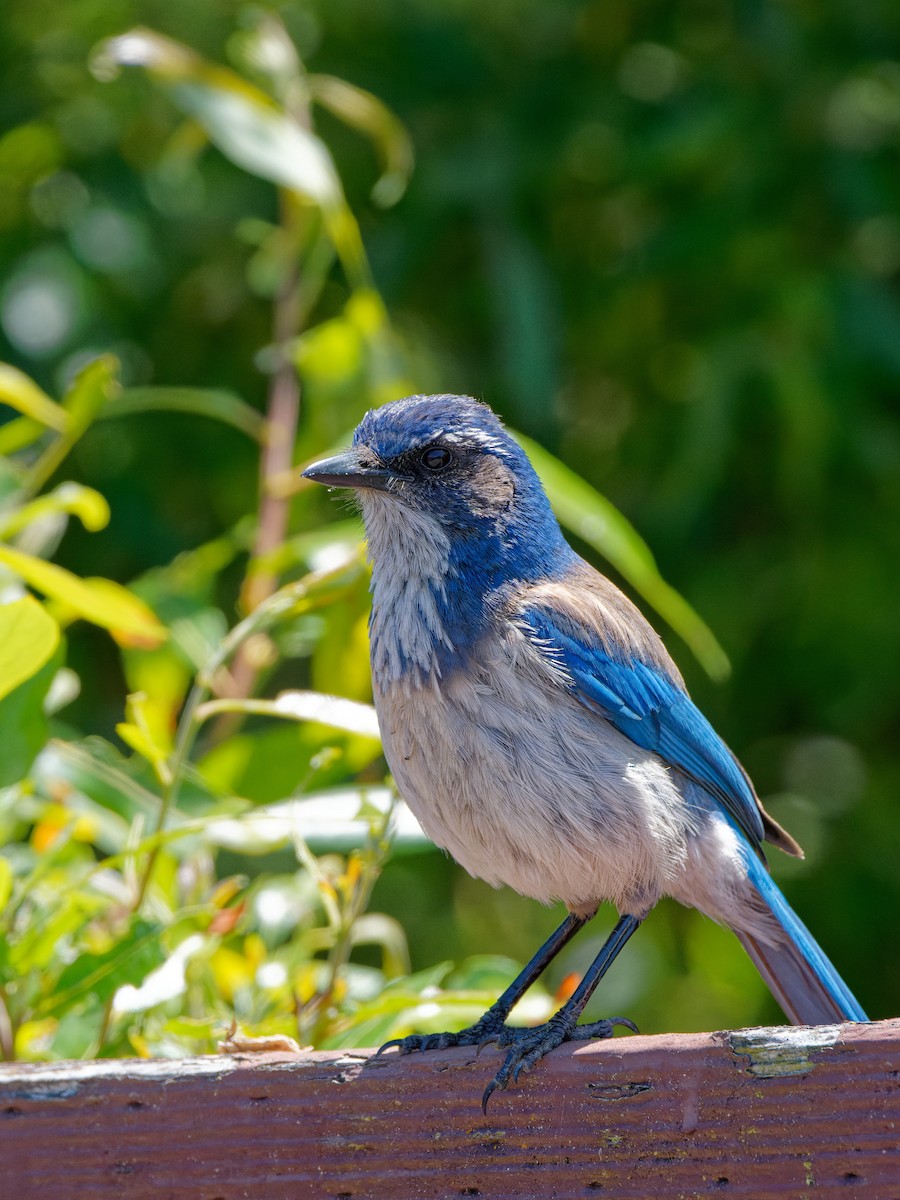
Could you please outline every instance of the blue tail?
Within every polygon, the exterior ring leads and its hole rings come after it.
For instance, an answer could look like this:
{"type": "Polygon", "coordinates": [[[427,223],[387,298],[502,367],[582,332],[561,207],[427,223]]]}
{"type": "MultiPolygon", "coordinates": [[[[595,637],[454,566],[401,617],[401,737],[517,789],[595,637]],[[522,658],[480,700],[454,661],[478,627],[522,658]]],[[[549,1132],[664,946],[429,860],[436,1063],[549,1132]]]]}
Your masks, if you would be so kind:
{"type": "Polygon", "coordinates": [[[752,851],[746,855],[749,878],[784,931],[786,938],[784,944],[772,947],[736,929],[737,935],[776,999],[793,1024],[821,1024],[843,1021],[868,1022],[867,1016],[834,967],[787,901],[769,874],[765,865],[752,851]]]}

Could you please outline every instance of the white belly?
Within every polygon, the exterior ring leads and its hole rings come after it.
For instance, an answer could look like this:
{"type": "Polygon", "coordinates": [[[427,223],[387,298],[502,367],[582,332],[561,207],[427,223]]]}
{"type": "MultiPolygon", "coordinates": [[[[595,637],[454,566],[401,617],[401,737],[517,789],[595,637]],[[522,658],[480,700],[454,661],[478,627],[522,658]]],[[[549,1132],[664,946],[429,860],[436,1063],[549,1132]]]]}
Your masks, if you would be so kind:
{"type": "Polygon", "coordinates": [[[375,691],[387,759],[402,794],[430,837],[473,874],[498,887],[501,883],[544,902],[560,899],[573,909],[590,912],[606,899],[633,913],[648,910],[685,864],[688,814],[672,775],[655,755],[642,750],[599,717],[586,710],[553,680],[552,666],[512,627],[503,643],[477,647],[474,668],[417,687],[396,680],[375,691]]]}

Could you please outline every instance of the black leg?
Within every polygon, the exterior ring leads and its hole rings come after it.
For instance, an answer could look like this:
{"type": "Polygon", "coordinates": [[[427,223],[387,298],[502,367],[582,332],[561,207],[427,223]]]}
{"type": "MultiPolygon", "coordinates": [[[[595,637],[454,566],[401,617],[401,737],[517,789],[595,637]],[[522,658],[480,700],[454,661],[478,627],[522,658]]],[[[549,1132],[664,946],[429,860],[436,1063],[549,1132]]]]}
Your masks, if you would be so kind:
{"type": "Polygon", "coordinates": [[[643,918],[625,914],[620,919],[569,1001],[545,1024],[533,1028],[513,1031],[505,1028],[502,1035],[493,1037],[501,1046],[513,1043],[502,1065],[484,1092],[481,1105],[485,1114],[490,1096],[497,1089],[505,1089],[511,1077],[515,1082],[522,1071],[528,1071],[547,1053],[566,1041],[611,1036],[615,1025],[624,1025],[636,1031],[634,1024],[623,1018],[614,1018],[578,1027],[577,1022],[595,988],[627,941],[639,926],[643,918]]]}
{"type": "Polygon", "coordinates": [[[456,1033],[416,1034],[390,1040],[380,1047],[378,1054],[396,1045],[402,1055],[418,1050],[440,1049],[457,1045],[480,1045],[486,1040],[498,1040],[506,1031],[505,1021],[514,1006],[560,951],[588,920],[570,913],[563,922],[534,955],[522,971],[498,999],[474,1025],[456,1033]]]}

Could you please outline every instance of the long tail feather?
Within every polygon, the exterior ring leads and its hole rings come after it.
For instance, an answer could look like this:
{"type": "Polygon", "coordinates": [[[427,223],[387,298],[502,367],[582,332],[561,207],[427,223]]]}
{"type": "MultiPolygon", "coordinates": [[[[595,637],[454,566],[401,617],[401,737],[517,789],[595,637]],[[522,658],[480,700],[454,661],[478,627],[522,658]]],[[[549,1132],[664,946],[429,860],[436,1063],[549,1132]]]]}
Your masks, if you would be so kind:
{"type": "Polygon", "coordinates": [[[750,879],[786,935],[785,943],[775,946],[766,944],[744,932],[735,931],[752,960],[790,1021],[795,1024],[818,1024],[842,1021],[866,1022],[869,1018],[804,924],[792,909],[763,864],[755,855],[748,855],[748,866],[750,879]]]}

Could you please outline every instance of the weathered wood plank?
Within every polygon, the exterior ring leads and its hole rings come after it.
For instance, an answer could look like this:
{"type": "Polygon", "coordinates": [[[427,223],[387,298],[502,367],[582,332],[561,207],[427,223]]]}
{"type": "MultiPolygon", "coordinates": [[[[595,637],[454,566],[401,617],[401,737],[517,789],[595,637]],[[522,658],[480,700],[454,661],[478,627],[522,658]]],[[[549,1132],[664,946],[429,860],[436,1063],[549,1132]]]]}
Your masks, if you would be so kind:
{"type": "Polygon", "coordinates": [[[634,1198],[652,1197],[865,1197],[869,1200],[900,1200],[900,1019],[868,1025],[628,1038],[559,1049],[518,1086],[493,1096],[487,1118],[480,1113],[480,1093],[496,1066],[498,1051],[457,1050],[406,1057],[332,1054],[264,1055],[169,1061],[110,1061],[0,1067],[0,1195],[5,1200],[104,1200],[108,1197],[214,1200],[322,1197],[328,1200],[482,1197],[634,1198]]]}

